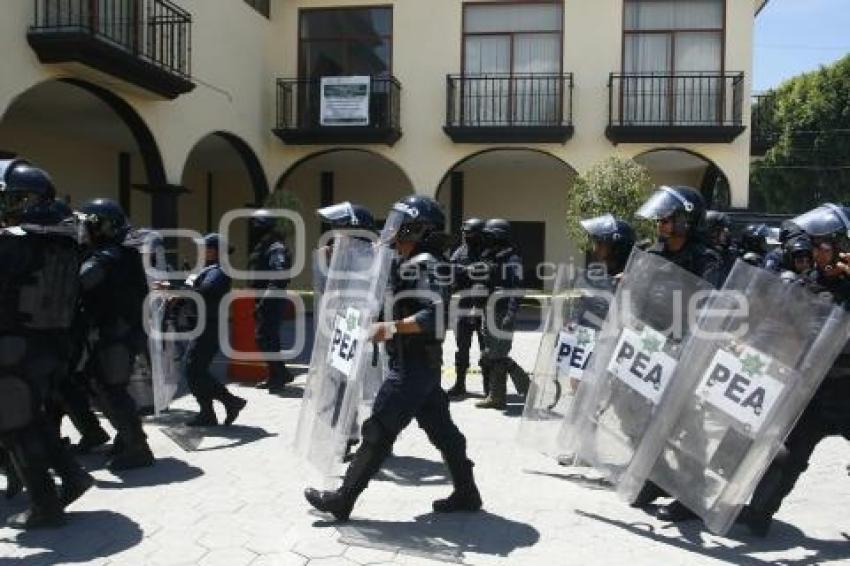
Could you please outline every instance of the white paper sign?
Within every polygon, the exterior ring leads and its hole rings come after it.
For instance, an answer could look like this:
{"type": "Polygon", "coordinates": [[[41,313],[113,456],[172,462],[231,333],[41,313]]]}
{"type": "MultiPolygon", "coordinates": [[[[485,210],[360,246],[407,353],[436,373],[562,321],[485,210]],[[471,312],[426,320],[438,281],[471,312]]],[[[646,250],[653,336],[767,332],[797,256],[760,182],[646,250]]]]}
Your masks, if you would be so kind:
{"type": "Polygon", "coordinates": [[[562,329],[559,333],[555,351],[556,363],[558,375],[578,380],[582,380],[585,371],[589,365],[596,341],[596,330],[579,325],[571,329],[562,329]]]}
{"type": "Polygon", "coordinates": [[[351,76],[349,77],[322,77],[321,82],[321,95],[320,122],[322,126],[369,126],[369,107],[371,78],[367,76],[351,76]]]}
{"type": "Polygon", "coordinates": [[[662,351],[666,343],[665,336],[646,326],[640,333],[628,328],[623,329],[607,369],[619,379],[654,404],[659,402],[675,370],[677,361],[662,351]]]}
{"type": "Polygon", "coordinates": [[[331,365],[348,377],[351,377],[355,355],[363,338],[360,326],[361,312],[354,308],[348,307],[344,317],[339,315],[335,319],[329,355],[331,365]]]}
{"type": "Polygon", "coordinates": [[[781,396],[784,389],[783,383],[763,373],[774,361],[769,357],[753,349],[746,349],[738,356],[719,348],[705,373],[697,391],[699,396],[705,401],[746,426],[751,435],[757,434],[767,420],[774,406],[781,396]]]}

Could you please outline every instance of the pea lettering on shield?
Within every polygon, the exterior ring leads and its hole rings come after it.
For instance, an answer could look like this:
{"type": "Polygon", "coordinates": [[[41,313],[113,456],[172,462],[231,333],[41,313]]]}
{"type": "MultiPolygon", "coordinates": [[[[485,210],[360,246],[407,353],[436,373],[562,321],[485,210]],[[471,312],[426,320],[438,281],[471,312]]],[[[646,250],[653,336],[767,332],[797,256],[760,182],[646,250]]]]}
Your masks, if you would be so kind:
{"type": "Polygon", "coordinates": [[[360,310],[349,307],[344,315],[338,315],[335,320],[329,354],[330,362],[332,366],[350,378],[354,361],[360,345],[360,310]]]}
{"type": "Polygon", "coordinates": [[[698,392],[699,396],[712,405],[744,425],[751,434],[756,434],[768,419],[770,411],[780,397],[784,387],[783,383],[765,374],[765,369],[777,366],[771,358],[752,349],[745,350],[740,356],[719,348],[703,376],[698,392]]]}
{"type": "Polygon", "coordinates": [[[581,380],[591,360],[595,344],[595,330],[581,326],[574,329],[564,329],[560,331],[556,348],[556,364],[559,374],[563,376],[581,380]]]}
{"type": "Polygon", "coordinates": [[[654,404],[658,403],[676,368],[676,361],[662,350],[667,339],[661,334],[647,327],[639,333],[629,328],[623,328],[607,370],[654,404]]]}

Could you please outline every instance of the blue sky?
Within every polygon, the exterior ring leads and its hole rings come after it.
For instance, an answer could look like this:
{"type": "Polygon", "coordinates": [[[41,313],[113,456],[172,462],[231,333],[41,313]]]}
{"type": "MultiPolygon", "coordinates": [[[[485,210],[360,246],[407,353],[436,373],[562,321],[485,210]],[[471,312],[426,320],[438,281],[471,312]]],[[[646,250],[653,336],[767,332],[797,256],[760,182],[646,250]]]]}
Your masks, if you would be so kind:
{"type": "Polygon", "coordinates": [[[806,71],[817,69],[822,64],[828,64],[850,52],[850,0],[771,0],[756,20],[755,36],[754,91],[762,91],[778,85],[784,80],[806,71]]]}

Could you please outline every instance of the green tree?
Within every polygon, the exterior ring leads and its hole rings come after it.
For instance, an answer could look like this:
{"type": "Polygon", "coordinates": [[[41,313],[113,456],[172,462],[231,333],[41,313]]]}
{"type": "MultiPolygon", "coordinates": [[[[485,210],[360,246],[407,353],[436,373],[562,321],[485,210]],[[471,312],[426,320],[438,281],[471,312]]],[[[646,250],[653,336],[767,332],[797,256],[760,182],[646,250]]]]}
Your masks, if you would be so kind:
{"type": "Polygon", "coordinates": [[[649,227],[643,222],[636,222],[634,214],[652,192],[654,186],[647,169],[633,160],[612,156],[596,164],[583,175],[577,178],[568,196],[567,211],[567,232],[570,239],[583,247],[587,241],[586,235],[581,227],[580,220],[609,213],[632,223],[640,236],[648,236],[649,227]]]}
{"type": "Polygon", "coordinates": [[[833,64],[791,79],[769,93],[760,106],[754,108],[759,114],[773,144],[763,160],[754,164],[751,174],[751,205],[754,209],[779,213],[799,213],[826,201],[850,202],[850,54],[833,64]]]}

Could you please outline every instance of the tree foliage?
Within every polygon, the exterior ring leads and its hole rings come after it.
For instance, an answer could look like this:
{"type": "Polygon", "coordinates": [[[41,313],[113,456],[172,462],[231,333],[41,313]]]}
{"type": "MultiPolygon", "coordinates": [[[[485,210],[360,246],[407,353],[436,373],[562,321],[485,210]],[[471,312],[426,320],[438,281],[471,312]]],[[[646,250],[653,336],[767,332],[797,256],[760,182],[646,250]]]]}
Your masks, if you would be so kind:
{"type": "Polygon", "coordinates": [[[634,214],[651,193],[654,187],[647,169],[633,160],[612,156],[596,164],[583,175],[577,178],[568,196],[567,211],[567,232],[570,239],[583,246],[587,240],[585,232],[581,229],[580,220],[610,213],[631,223],[641,236],[647,235],[648,227],[642,222],[636,222],[634,214]]]}
{"type": "Polygon", "coordinates": [[[754,164],[751,175],[751,206],[758,210],[781,213],[799,213],[826,201],[845,202],[850,201],[850,54],[833,64],[791,79],[769,94],[754,109],[761,121],[759,125],[772,135],[768,138],[773,144],[763,161],[754,164]]]}

